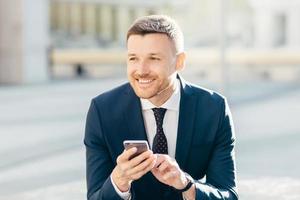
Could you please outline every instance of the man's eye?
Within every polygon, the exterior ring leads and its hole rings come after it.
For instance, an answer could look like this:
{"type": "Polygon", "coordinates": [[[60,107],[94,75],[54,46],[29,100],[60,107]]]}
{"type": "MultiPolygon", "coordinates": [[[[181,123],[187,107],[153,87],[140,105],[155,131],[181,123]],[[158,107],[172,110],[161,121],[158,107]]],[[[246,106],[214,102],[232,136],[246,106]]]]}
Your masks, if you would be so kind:
{"type": "Polygon", "coordinates": [[[154,60],[160,60],[160,58],[156,57],[152,57],[149,59],[154,60]]]}
{"type": "Polygon", "coordinates": [[[136,57],[131,57],[130,56],[129,61],[135,61],[136,59],[136,57]]]}

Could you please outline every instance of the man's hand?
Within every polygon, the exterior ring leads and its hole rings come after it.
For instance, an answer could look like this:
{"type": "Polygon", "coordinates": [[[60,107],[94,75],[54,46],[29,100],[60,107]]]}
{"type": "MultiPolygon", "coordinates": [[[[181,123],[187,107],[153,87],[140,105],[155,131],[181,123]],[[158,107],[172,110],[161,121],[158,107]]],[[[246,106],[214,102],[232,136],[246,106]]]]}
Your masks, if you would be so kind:
{"type": "MultiPolygon", "coordinates": [[[[178,164],[174,159],[167,155],[162,154],[158,154],[156,163],[154,167],[151,171],[156,178],[161,182],[177,189],[182,189],[186,187],[188,183],[188,181],[185,174],[180,168],[178,164]]],[[[195,186],[192,186],[189,190],[183,193],[183,194],[186,199],[195,199],[196,192],[195,191],[195,186]]]]}
{"type": "Polygon", "coordinates": [[[156,178],[161,182],[177,189],[182,189],[187,185],[188,181],[184,173],[180,168],[176,161],[174,159],[167,155],[162,154],[158,154],[157,161],[154,168],[151,171],[156,178]]]}
{"type": "Polygon", "coordinates": [[[129,190],[130,188],[131,182],[140,178],[154,167],[157,159],[157,155],[153,154],[154,153],[150,150],[149,150],[135,157],[130,160],[129,159],[137,150],[138,149],[134,147],[128,150],[124,150],[124,152],[118,156],[117,160],[117,164],[112,173],[112,178],[114,182],[120,191],[124,192],[129,190]]]}

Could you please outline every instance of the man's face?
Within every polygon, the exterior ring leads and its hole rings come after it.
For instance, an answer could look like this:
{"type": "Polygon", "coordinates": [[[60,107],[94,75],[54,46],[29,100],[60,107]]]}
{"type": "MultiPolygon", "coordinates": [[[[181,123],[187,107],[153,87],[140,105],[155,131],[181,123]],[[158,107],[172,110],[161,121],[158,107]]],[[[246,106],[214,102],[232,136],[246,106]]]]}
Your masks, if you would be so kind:
{"type": "Polygon", "coordinates": [[[161,94],[169,91],[169,87],[171,90],[176,78],[177,62],[177,58],[174,45],[167,35],[159,33],[152,33],[154,34],[138,35],[131,35],[127,42],[128,53],[127,60],[127,73],[129,81],[135,92],[137,96],[147,99],[157,101],[162,95],[162,99],[165,95],[161,94]]]}

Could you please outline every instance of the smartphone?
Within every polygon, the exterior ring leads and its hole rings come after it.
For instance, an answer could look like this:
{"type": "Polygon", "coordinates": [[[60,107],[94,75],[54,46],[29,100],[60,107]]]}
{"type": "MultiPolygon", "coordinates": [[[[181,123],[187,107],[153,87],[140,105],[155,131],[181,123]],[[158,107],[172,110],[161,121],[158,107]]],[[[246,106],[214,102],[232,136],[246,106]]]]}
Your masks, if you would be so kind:
{"type": "Polygon", "coordinates": [[[149,150],[148,142],[145,140],[125,140],[123,143],[125,149],[127,150],[133,147],[136,147],[137,148],[137,152],[130,157],[129,160],[135,157],[148,150],[149,150]]]}

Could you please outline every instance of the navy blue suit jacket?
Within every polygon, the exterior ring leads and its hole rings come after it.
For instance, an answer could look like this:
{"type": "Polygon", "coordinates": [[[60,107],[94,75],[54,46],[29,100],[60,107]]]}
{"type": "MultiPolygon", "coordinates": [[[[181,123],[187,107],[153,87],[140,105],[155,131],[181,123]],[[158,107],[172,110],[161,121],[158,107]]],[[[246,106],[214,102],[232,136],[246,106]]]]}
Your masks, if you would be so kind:
{"type": "MultiPolygon", "coordinates": [[[[181,169],[189,174],[197,181],[196,186],[196,199],[202,200],[223,199],[237,199],[235,174],[234,145],[235,142],[233,126],[229,109],[225,99],[219,95],[211,91],[189,84],[180,78],[181,84],[181,95],[176,150],[176,154],[175,158],[181,169]],[[206,176],[205,183],[198,181],[206,176]]],[[[89,200],[116,200],[121,199],[114,189],[110,180],[110,175],[116,164],[116,159],[123,151],[123,140],[147,140],[143,119],[140,101],[134,92],[129,82],[112,90],[102,94],[92,100],[87,116],[85,136],[84,141],[86,149],[87,182],[88,192],[87,196],[89,200]]],[[[177,200],[182,199],[182,195],[177,192],[171,187],[161,183],[149,172],[139,179],[133,182],[131,187],[132,199],[137,200],[160,200],[164,199],[173,200],[177,200]]]]}

